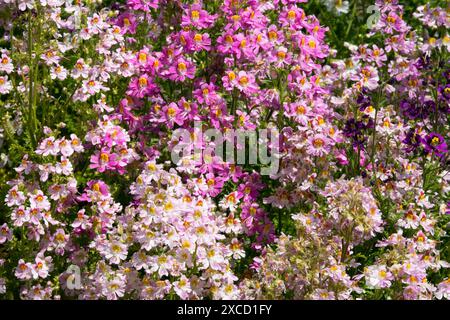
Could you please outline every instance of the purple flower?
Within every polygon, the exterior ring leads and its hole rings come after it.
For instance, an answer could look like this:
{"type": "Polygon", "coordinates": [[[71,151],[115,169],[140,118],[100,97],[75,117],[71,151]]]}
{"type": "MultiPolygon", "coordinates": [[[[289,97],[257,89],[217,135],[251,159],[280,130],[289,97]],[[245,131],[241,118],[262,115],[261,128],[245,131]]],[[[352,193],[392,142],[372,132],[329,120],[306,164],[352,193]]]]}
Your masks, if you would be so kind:
{"type": "Polygon", "coordinates": [[[424,148],[427,152],[437,154],[435,155],[441,158],[444,157],[447,152],[448,152],[447,145],[444,138],[440,135],[436,133],[431,133],[425,137],[426,138],[421,140],[424,146],[424,148]]]}
{"type": "Polygon", "coordinates": [[[406,152],[414,152],[420,145],[422,139],[415,130],[410,130],[406,135],[405,139],[402,142],[407,145],[406,152]]]}
{"type": "Polygon", "coordinates": [[[443,99],[447,100],[448,102],[450,99],[450,84],[445,85],[447,86],[439,86],[438,91],[443,99]]]}

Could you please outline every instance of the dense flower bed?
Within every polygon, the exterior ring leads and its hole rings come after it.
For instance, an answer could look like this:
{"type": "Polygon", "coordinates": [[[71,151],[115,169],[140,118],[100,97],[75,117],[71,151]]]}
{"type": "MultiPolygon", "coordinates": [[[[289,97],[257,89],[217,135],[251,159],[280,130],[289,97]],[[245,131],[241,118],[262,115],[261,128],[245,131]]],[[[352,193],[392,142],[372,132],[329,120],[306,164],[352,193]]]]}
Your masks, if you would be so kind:
{"type": "Polygon", "coordinates": [[[0,0],[0,199],[0,299],[448,299],[450,295],[450,160],[448,146],[450,139],[450,13],[447,1],[366,0],[362,1],[306,0],[129,0],[120,2],[71,0],[0,0]],[[229,143],[246,156],[242,162],[237,155],[226,157],[217,150],[230,151],[229,143]],[[229,133],[258,133],[246,142],[229,133]],[[204,137],[207,130],[215,129],[216,139],[204,137]],[[262,161],[260,149],[271,161],[262,161]]]}

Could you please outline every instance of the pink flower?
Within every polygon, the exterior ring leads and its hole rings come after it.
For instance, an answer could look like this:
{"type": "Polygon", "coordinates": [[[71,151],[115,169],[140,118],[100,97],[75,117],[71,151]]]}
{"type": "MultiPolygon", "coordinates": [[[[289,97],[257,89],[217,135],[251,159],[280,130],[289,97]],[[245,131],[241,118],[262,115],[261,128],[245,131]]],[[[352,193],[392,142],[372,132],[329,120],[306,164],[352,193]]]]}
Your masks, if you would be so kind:
{"type": "Polygon", "coordinates": [[[50,75],[51,79],[55,79],[64,80],[67,78],[67,71],[63,66],[57,65],[56,66],[52,66],[51,69],[50,75]]]}
{"type": "Polygon", "coordinates": [[[14,69],[11,58],[4,53],[3,53],[0,58],[0,72],[5,72],[8,74],[10,74],[14,69]]]}
{"type": "Polygon", "coordinates": [[[192,26],[200,29],[209,27],[213,24],[216,17],[215,15],[210,15],[207,11],[202,9],[200,4],[192,4],[189,8],[185,9],[182,18],[181,26],[183,27],[188,26],[192,26]]]}
{"type": "Polygon", "coordinates": [[[71,74],[74,79],[79,79],[77,78],[81,77],[86,79],[88,77],[89,73],[89,69],[82,58],[81,58],[79,59],[78,59],[71,73],[71,74]]]}
{"type": "Polygon", "coordinates": [[[36,154],[39,154],[43,156],[53,155],[54,156],[58,155],[59,151],[58,143],[55,141],[55,137],[51,136],[51,137],[45,139],[41,142],[36,151],[36,154]]]}
{"type": "Polygon", "coordinates": [[[13,221],[13,225],[19,227],[23,225],[24,223],[28,222],[30,218],[29,214],[29,210],[23,206],[19,206],[18,208],[14,209],[11,216],[11,220],[13,221]]]}
{"type": "Polygon", "coordinates": [[[181,299],[188,299],[192,289],[191,290],[189,279],[185,277],[187,276],[182,275],[179,280],[172,283],[172,286],[175,292],[180,298],[181,299]]]}
{"type": "Polygon", "coordinates": [[[394,278],[391,272],[387,270],[386,266],[382,265],[373,265],[375,266],[370,266],[366,268],[365,273],[366,284],[370,287],[376,289],[387,288],[391,286],[391,282],[394,278]]]}
{"type": "Polygon", "coordinates": [[[45,210],[50,210],[51,206],[49,201],[48,200],[48,199],[41,190],[37,190],[32,194],[29,195],[30,204],[30,208],[32,209],[45,210]]]}
{"type": "Polygon", "coordinates": [[[7,94],[10,92],[13,87],[11,81],[8,80],[8,76],[0,76],[0,94],[7,94]]]}
{"type": "Polygon", "coordinates": [[[41,57],[45,62],[47,65],[51,65],[53,64],[57,65],[61,59],[54,50],[50,49],[51,50],[48,50],[44,53],[41,56],[41,57]]]}
{"type": "Polygon", "coordinates": [[[257,92],[259,88],[255,81],[255,78],[253,74],[245,72],[246,71],[239,71],[238,75],[237,76],[237,81],[236,86],[238,89],[246,94],[250,94],[255,93],[257,92]]]}
{"type": "Polygon", "coordinates": [[[193,79],[195,74],[196,69],[194,64],[191,62],[187,60],[182,57],[180,57],[169,67],[168,71],[164,72],[164,75],[167,75],[170,80],[174,81],[183,82],[186,78],[193,79]]]}
{"type": "Polygon", "coordinates": [[[18,265],[16,269],[15,274],[16,278],[17,278],[21,280],[28,280],[32,278],[32,269],[33,267],[31,263],[25,263],[23,259],[21,259],[18,261],[18,265]]]}
{"type": "Polygon", "coordinates": [[[194,33],[192,39],[193,41],[192,46],[195,51],[199,51],[204,50],[209,51],[211,47],[211,41],[210,37],[208,33],[194,33]]]}
{"type": "Polygon", "coordinates": [[[330,146],[329,141],[327,137],[321,134],[315,134],[317,135],[313,135],[308,139],[307,152],[307,153],[314,156],[321,157],[328,154],[330,150],[330,146]]]}
{"type": "Polygon", "coordinates": [[[159,0],[127,0],[127,4],[131,9],[136,10],[141,10],[145,12],[149,12],[152,9],[157,9],[159,4],[159,0]]]}
{"type": "Polygon", "coordinates": [[[127,94],[134,97],[139,98],[143,98],[143,97],[152,95],[158,92],[158,86],[153,82],[155,81],[146,74],[144,74],[136,78],[134,78],[131,82],[128,89],[127,94]]]}
{"type": "Polygon", "coordinates": [[[136,33],[137,23],[136,18],[132,13],[126,12],[118,16],[116,23],[116,24],[121,27],[123,33],[129,32],[130,34],[134,34],[136,33]]]}
{"type": "Polygon", "coordinates": [[[93,169],[97,169],[101,173],[107,170],[114,170],[117,164],[116,160],[117,156],[115,153],[111,154],[109,149],[104,148],[100,151],[98,151],[93,155],[92,156],[91,155],[89,168],[93,169]]]}
{"type": "Polygon", "coordinates": [[[58,143],[58,147],[62,155],[66,157],[70,157],[74,152],[74,148],[73,150],[72,145],[68,140],[67,141],[64,137],[57,142],[58,143]]]}
{"type": "Polygon", "coordinates": [[[232,192],[223,198],[219,203],[220,207],[225,210],[229,208],[230,212],[234,212],[236,209],[239,202],[239,199],[242,198],[235,190],[234,192],[232,192]]]}
{"type": "Polygon", "coordinates": [[[52,266],[51,264],[52,260],[51,256],[44,257],[41,253],[36,256],[34,266],[32,266],[31,271],[31,272],[33,279],[43,278],[44,280],[48,276],[52,266]]]}
{"type": "Polygon", "coordinates": [[[80,140],[75,134],[71,134],[70,136],[71,140],[70,145],[71,143],[71,146],[74,151],[75,152],[80,153],[84,151],[84,149],[83,145],[82,145],[80,140]]]}
{"type": "Polygon", "coordinates": [[[109,260],[112,264],[119,264],[121,260],[125,260],[127,256],[127,246],[124,244],[118,241],[113,240],[115,241],[111,241],[105,253],[105,258],[109,260]]]}
{"type": "Polygon", "coordinates": [[[228,91],[232,91],[234,87],[237,87],[237,83],[238,81],[237,76],[235,72],[231,70],[225,72],[225,76],[222,77],[222,80],[224,88],[228,91]]]}
{"type": "Polygon", "coordinates": [[[222,188],[224,184],[224,179],[220,177],[214,177],[216,176],[212,173],[207,173],[205,179],[206,177],[206,184],[208,188],[207,193],[212,197],[214,197],[218,195],[222,190],[222,188]]]}
{"type": "Polygon", "coordinates": [[[366,88],[370,90],[373,90],[377,88],[379,79],[378,72],[376,69],[370,66],[367,66],[361,69],[359,74],[356,74],[351,77],[351,80],[358,81],[357,85],[362,88],[366,88]]]}
{"type": "Polygon", "coordinates": [[[303,20],[304,20],[306,16],[303,10],[294,5],[291,5],[285,9],[280,13],[279,20],[283,27],[284,26],[295,26],[299,29],[303,24],[303,20]]]}
{"type": "Polygon", "coordinates": [[[23,192],[18,190],[18,186],[13,186],[15,187],[11,188],[6,196],[6,197],[5,201],[8,207],[16,206],[20,206],[21,205],[25,202],[26,198],[23,192]]]}
{"type": "Polygon", "coordinates": [[[6,242],[11,240],[12,238],[12,231],[5,222],[4,224],[0,226],[0,244],[2,244],[6,242]]]}
{"type": "Polygon", "coordinates": [[[82,84],[82,91],[84,94],[93,95],[100,92],[102,90],[106,88],[101,84],[101,82],[91,78],[90,80],[84,80],[82,84]]]}
{"type": "Polygon", "coordinates": [[[164,112],[166,123],[170,126],[168,127],[173,128],[174,124],[183,125],[184,121],[184,120],[179,109],[177,104],[173,102],[168,105],[165,105],[162,109],[163,113],[164,112]]]}

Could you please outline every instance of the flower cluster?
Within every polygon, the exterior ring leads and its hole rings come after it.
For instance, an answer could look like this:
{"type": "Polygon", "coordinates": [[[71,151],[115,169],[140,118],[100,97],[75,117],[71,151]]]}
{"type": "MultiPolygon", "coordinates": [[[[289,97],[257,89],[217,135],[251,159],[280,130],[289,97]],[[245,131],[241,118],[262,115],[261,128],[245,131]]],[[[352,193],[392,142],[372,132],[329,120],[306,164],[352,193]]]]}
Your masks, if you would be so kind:
{"type": "Polygon", "coordinates": [[[399,0],[354,1],[258,0],[187,1],[135,0],[110,4],[88,1],[0,0],[0,8],[5,16],[0,22],[0,205],[0,298],[34,299],[450,299],[449,258],[450,188],[449,153],[450,47],[448,9],[430,4],[418,6],[399,0]],[[260,159],[263,149],[280,167],[266,175],[269,164],[260,159]],[[257,133],[241,142],[236,132],[257,133]],[[375,15],[366,17],[368,5],[375,15]],[[222,133],[209,137],[208,132],[222,133]]]}

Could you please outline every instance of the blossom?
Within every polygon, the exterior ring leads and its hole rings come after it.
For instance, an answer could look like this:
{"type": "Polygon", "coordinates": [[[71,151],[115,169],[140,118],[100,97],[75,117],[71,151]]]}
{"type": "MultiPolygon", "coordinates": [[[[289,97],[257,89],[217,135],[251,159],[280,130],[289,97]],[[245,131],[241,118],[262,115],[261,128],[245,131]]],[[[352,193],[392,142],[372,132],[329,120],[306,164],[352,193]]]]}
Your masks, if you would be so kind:
{"type": "Polygon", "coordinates": [[[0,244],[2,244],[6,242],[6,241],[10,241],[12,238],[12,231],[5,222],[4,224],[0,226],[0,244]]]}
{"type": "Polygon", "coordinates": [[[190,288],[190,284],[189,279],[184,276],[185,275],[181,276],[179,280],[172,283],[172,286],[176,294],[182,299],[188,299],[190,292],[191,294],[192,289],[190,288]]]}
{"type": "Polygon", "coordinates": [[[118,164],[116,161],[117,155],[104,148],[100,151],[98,151],[93,155],[92,155],[90,160],[91,162],[89,167],[92,169],[96,169],[100,172],[104,172],[106,170],[114,170],[118,164]]]}
{"type": "Polygon", "coordinates": [[[129,95],[134,96],[138,98],[142,98],[147,95],[150,95],[156,92],[157,92],[157,87],[153,81],[153,79],[148,76],[149,75],[144,74],[139,77],[134,79],[130,84],[129,89],[127,92],[129,95]]]}
{"type": "Polygon", "coordinates": [[[12,213],[11,218],[13,221],[15,226],[21,227],[24,223],[28,222],[30,218],[29,214],[29,210],[25,207],[23,206],[19,206],[17,209],[16,207],[12,213]]]}
{"type": "Polygon", "coordinates": [[[35,263],[36,264],[32,265],[31,272],[33,279],[42,278],[46,278],[51,270],[52,266],[51,261],[52,263],[52,258],[49,256],[45,257],[41,254],[38,254],[35,259],[35,263]]]}
{"type": "Polygon", "coordinates": [[[393,276],[392,273],[387,270],[386,266],[379,265],[375,265],[373,266],[369,266],[365,271],[365,275],[366,283],[369,287],[374,288],[380,289],[381,288],[387,288],[391,286],[391,280],[393,280],[393,276]]]}
{"type": "Polygon", "coordinates": [[[308,147],[307,152],[312,155],[321,157],[322,156],[327,155],[330,149],[329,141],[327,137],[321,134],[316,135],[312,136],[308,139],[308,147]]]}
{"type": "Polygon", "coordinates": [[[10,74],[14,69],[14,67],[11,59],[7,54],[3,53],[2,52],[0,59],[0,72],[5,72],[8,74],[10,74]]]}
{"type": "Polygon", "coordinates": [[[49,66],[53,64],[57,65],[59,63],[60,59],[60,58],[55,50],[49,49],[41,55],[41,57],[45,62],[49,66]]]}
{"type": "Polygon", "coordinates": [[[170,80],[182,82],[187,78],[191,79],[195,77],[194,76],[196,69],[194,64],[187,60],[182,57],[181,57],[176,60],[174,64],[169,67],[168,71],[164,73],[170,80]]]}
{"type": "Polygon", "coordinates": [[[181,26],[185,27],[186,26],[191,26],[196,27],[201,29],[204,28],[208,28],[213,23],[215,19],[215,15],[211,15],[205,10],[203,10],[199,4],[194,4],[189,7],[185,9],[182,18],[181,26]]]}
{"type": "Polygon", "coordinates": [[[58,65],[56,66],[52,66],[50,75],[51,79],[55,79],[64,80],[67,78],[67,70],[62,66],[58,65]]]}
{"type": "Polygon", "coordinates": [[[0,76],[0,94],[7,94],[11,91],[12,87],[13,89],[11,81],[8,78],[8,76],[0,76]]]}
{"type": "Polygon", "coordinates": [[[5,201],[8,207],[16,206],[19,206],[25,202],[26,198],[24,195],[24,193],[22,191],[18,190],[18,186],[15,186],[9,190],[7,195],[6,196],[5,201]]]}
{"type": "Polygon", "coordinates": [[[32,278],[32,269],[33,267],[31,263],[24,263],[26,262],[22,259],[21,259],[18,261],[18,265],[15,271],[15,274],[16,278],[23,280],[27,280],[32,278]]]}
{"type": "Polygon", "coordinates": [[[146,12],[148,12],[152,9],[157,9],[159,4],[159,0],[127,0],[128,7],[129,6],[134,10],[142,10],[146,12]]]}
{"type": "Polygon", "coordinates": [[[119,264],[121,260],[125,260],[127,256],[127,246],[119,241],[112,241],[107,249],[106,248],[105,256],[111,263],[115,264],[119,264]]]}
{"type": "Polygon", "coordinates": [[[33,209],[46,210],[50,210],[51,205],[46,195],[40,190],[34,190],[36,191],[32,193],[34,194],[30,194],[30,208],[33,209]]]}
{"type": "Polygon", "coordinates": [[[442,136],[436,133],[431,133],[421,141],[424,146],[424,148],[427,152],[432,153],[439,157],[443,157],[448,151],[446,142],[442,136]]]}
{"type": "Polygon", "coordinates": [[[30,0],[6,1],[14,20],[14,31],[6,20],[0,58],[0,181],[4,186],[0,217],[0,294],[28,299],[332,299],[448,299],[447,261],[443,261],[450,187],[448,161],[450,70],[444,60],[450,47],[448,11],[437,3],[414,7],[414,3],[375,0],[376,11],[366,26],[354,22],[350,31],[346,29],[350,1],[320,0],[330,14],[319,14],[320,5],[304,5],[308,0],[192,1],[129,0],[123,5],[84,1],[40,0],[39,8],[30,0]],[[233,133],[237,129],[257,133],[257,161],[220,157],[218,148],[245,150],[253,141],[235,146],[233,133]],[[71,289],[67,280],[75,278],[68,268],[80,266],[82,288],[71,289]],[[204,139],[203,132],[211,128],[224,134],[216,139],[204,139]],[[170,154],[182,146],[185,152],[178,161],[170,154]],[[19,11],[32,10],[31,22],[19,11]],[[39,20],[40,30],[29,30],[39,20]],[[186,130],[181,138],[175,129],[186,130]]]}
{"type": "Polygon", "coordinates": [[[237,192],[233,192],[229,194],[222,199],[219,204],[224,210],[228,209],[232,212],[234,212],[241,197],[237,192]]]}

